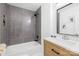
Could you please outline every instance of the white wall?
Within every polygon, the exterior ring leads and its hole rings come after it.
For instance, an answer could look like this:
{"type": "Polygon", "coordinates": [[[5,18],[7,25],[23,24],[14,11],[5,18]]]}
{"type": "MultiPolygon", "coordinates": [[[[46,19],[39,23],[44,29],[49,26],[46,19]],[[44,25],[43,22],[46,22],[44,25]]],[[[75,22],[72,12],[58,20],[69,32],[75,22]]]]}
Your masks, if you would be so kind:
{"type": "Polygon", "coordinates": [[[44,3],[43,5],[42,3],[41,10],[41,37],[42,49],[43,54],[44,52],[44,46],[43,41],[44,37],[46,37],[50,36],[51,31],[50,30],[50,4],[46,3],[44,3]]]}
{"type": "Polygon", "coordinates": [[[50,36],[50,4],[48,3],[44,3],[46,4],[42,4],[41,11],[41,37],[46,37],[50,36]]]}
{"type": "Polygon", "coordinates": [[[56,4],[55,3],[51,4],[47,3],[45,4],[43,4],[41,8],[42,9],[41,12],[41,16],[42,14],[41,19],[41,23],[42,21],[41,28],[41,33],[42,37],[49,37],[53,34],[56,34],[56,4]]]}
{"type": "Polygon", "coordinates": [[[56,3],[52,3],[54,4],[51,4],[51,10],[50,8],[51,16],[50,14],[51,18],[50,21],[51,19],[51,26],[50,24],[51,28],[51,35],[58,33],[57,32],[57,25],[56,12],[56,3]]]}

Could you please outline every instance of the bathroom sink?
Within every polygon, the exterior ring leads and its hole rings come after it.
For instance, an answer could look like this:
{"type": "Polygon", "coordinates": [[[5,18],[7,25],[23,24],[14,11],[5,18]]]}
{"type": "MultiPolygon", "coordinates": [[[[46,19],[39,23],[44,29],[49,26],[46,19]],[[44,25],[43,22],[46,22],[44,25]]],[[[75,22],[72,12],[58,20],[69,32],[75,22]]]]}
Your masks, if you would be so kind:
{"type": "Polygon", "coordinates": [[[70,40],[64,40],[64,44],[65,43],[69,45],[74,46],[77,44],[79,44],[74,41],[70,40]]]}

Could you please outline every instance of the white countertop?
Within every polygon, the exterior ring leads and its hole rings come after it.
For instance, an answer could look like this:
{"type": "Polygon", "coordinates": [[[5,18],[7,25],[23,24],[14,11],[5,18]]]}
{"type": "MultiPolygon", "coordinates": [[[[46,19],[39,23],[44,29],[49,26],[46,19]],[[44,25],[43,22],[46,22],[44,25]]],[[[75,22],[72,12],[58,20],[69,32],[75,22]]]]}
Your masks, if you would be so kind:
{"type": "Polygon", "coordinates": [[[61,47],[62,47],[75,53],[78,53],[79,55],[79,43],[77,42],[75,42],[71,40],[67,40],[54,38],[48,37],[44,38],[44,40],[46,40],[52,43],[54,43],[60,46],[61,47]]]}

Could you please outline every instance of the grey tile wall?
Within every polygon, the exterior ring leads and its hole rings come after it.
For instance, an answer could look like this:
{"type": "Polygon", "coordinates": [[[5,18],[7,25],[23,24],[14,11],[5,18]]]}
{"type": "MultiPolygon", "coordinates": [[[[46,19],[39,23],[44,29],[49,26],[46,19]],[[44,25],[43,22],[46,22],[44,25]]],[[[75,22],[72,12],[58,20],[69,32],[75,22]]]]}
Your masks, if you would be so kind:
{"type": "Polygon", "coordinates": [[[6,20],[7,26],[7,44],[10,45],[21,43],[26,42],[33,41],[35,38],[35,22],[36,20],[34,16],[33,16],[35,12],[33,11],[28,10],[16,7],[12,6],[6,4],[7,9],[6,7],[7,13],[6,11],[7,17],[7,22],[6,20]]]}
{"type": "Polygon", "coordinates": [[[7,39],[6,41],[6,24],[4,27],[3,23],[3,19],[7,20],[6,19],[7,17],[4,18],[3,15],[6,15],[6,7],[4,3],[0,3],[0,42],[2,43],[6,43],[7,39]]]}
{"type": "Polygon", "coordinates": [[[35,35],[40,37],[35,39],[39,40],[37,42],[41,43],[41,6],[36,12],[37,16],[36,17],[36,32],[35,33],[37,34],[35,35]]]}

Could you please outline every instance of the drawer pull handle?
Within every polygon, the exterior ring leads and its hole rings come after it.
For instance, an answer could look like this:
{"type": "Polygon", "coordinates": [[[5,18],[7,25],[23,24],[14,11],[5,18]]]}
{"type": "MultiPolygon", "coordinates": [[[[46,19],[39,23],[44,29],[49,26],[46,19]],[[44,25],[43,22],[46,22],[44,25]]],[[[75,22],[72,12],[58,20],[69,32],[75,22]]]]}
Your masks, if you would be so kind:
{"type": "Polygon", "coordinates": [[[61,54],[60,53],[54,50],[54,49],[50,49],[57,54],[61,54]]]}

